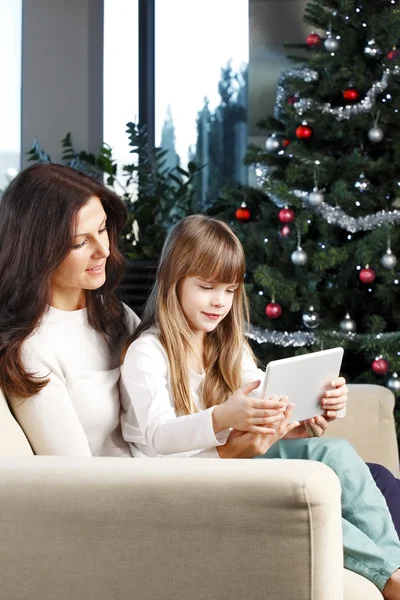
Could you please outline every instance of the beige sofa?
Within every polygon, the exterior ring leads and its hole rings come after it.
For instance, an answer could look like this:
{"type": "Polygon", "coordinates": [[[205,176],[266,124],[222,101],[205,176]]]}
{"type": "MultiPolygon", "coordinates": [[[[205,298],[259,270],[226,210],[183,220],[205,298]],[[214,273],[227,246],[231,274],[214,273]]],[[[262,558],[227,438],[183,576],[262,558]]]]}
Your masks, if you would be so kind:
{"type": "MultiPolygon", "coordinates": [[[[0,398],[0,600],[242,600],[382,600],[382,595],[368,580],[343,569],[340,506],[340,486],[337,477],[327,466],[310,461],[183,459],[64,458],[33,456],[26,438],[8,410],[4,397],[0,398]]],[[[387,389],[375,386],[350,386],[347,419],[332,424],[330,433],[350,439],[365,460],[378,461],[398,473],[398,458],[393,419],[393,396],[387,389]]]]}

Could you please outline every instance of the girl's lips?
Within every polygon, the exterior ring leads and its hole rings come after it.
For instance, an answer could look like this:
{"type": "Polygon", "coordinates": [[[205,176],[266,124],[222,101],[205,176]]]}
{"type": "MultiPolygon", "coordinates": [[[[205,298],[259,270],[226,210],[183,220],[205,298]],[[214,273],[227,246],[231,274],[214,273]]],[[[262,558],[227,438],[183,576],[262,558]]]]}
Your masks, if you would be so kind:
{"type": "Polygon", "coordinates": [[[209,318],[213,320],[216,320],[222,316],[220,314],[216,314],[203,312],[204,315],[209,318]]]}

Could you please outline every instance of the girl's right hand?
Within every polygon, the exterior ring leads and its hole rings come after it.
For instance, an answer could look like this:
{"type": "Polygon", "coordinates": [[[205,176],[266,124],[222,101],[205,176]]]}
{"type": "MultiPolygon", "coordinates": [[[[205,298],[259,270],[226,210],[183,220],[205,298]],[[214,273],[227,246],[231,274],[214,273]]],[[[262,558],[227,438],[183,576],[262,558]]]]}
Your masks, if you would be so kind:
{"type": "Polygon", "coordinates": [[[247,384],[237,391],[224,403],[215,407],[212,414],[214,430],[216,434],[228,428],[252,433],[265,434],[274,434],[276,430],[272,426],[277,424],[285,418],[284,414],[287,407],[287,399],[280,399],[273,397],[268,400],[250,397],[247,395],[260,385],[260,381],[256,381],[247,384]]]}
{"type": "Polygon", "coordinates": [[[294,406],[293,404],[287,406],[284,420],[280,421],[274,429],[274,434],[249,433],[236,430],[231,431],[229,438],[225,444],[217,447],[220,458],[252,458],[256,456],[262,456],[275,442],[284,437],[294,429],[299,426],[299,422],[289,423],[294,406]]]}

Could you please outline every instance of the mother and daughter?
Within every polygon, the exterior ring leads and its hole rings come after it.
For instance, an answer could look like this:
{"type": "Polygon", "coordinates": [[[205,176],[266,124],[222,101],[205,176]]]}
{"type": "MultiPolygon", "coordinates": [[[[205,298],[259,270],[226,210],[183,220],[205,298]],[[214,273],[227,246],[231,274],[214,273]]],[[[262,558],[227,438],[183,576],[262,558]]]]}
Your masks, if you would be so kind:
{"type": "Polygon", "coordinates": [[[322,401],[325,415],[302,423],[291,423],[292,406],[286,398],[260,399],[259,388],[261,373],[244,336],[244,322],[249,319],[243,285],[245,262],[242,246],[232,230],[220,221],[196,214],[183,220],[170,232],[161,254],[156,281],[141,322],[114,294],[123,273],[124,261],[118,249],[118,239],[127,217],[123,202],[104,186],[80,172],[61,165],[45,164],[26,168],[9,185],[0,202],[0,384],[17,419],[36,454],[91,456],[263,458],[298,458],[322,461],[333,469],[341,480],[344,554],[345,566],[371,580],[388,600],[400,597],[400,542],[384,497],[377,487],[369,469],[345,440],[320,440],[331,419],[344,412],[348,392],[343,377],[332,382],[322,401]]]}

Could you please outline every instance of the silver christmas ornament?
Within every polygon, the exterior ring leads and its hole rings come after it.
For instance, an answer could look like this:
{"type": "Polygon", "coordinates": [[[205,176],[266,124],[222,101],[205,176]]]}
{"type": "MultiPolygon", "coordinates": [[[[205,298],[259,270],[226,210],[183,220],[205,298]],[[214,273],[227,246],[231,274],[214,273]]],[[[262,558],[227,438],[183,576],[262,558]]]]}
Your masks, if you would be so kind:
{"type": "Polygon", "coordinates": [[[376,143],[377,143],[381,142],[384,136],[384,134],[381,128],[376,125],[369,130],[368,135],[369,138],[371,142],[376,143]]]}
{"type": "Polygon", "coordinates": [[[361,173],[358,180],[355,182],[354,187],[358,189],[361,193],[362,192],[366,191],[369,187],[370,183],[368,179],[366,178],[364,173],[361,173]]]}
{"type": "Polygon", "coordinates": [[[324,46],[327,51],[330,52],[335,52],[338,50],[339,46],[339,41],[334,36],[330,35],[329,35],[324,42],[324,46]]]}
{"type": "Polygon", "coordinates": [[[324,196],[323,192],[316,187],[315,186],[313,190],[308,196],[307,201],[310,206],[315,207],[316,207],[322,204],[324,200],[324,196]]]}
{"type": "Polygon", "coordinates": [[[364,52],[367,56],[374,57],[380,56],[382,53],[381,49],[379,48],[374,39],[373,39],[368,42],[368,43],[364,50],[364,52]]]}
{"type": "Polygon", "coordinates": [[[313,329],[317,328],[320,324],[320,316],[315,310],[313,306],[310,306],[307,312],[303,313],[302,318],[303,323],[305,327],[309,329],[313,329]]]}
{"type": "Polygon", "coordinates": [[[393,269],[396,265],[397,264],[397,260],[396,256],[393,255],[391,250],[389,247],[386,252],[382,257],[381,259],[381,263],[384,268],[389,270],[393,269]]]}
{"type": "Polygon", "coordinates": [[[300,247],[302,246],[298,246],[296,250],[292,253],[291,258],[292,263],[297,266],[303,266],[307,263],[308,259],[306,252],[300,247]]]}
{"type": "Polygon", "coordinates": [[[277,134],[273,134],[266,140],[265,145],[267,151],[273,153],[271,152],[276,152],[280,150],[281,148],[281,143],[279,139],[276,135],[277,134]]]}
{"type": "Polygon", "coordinates": [[[393,373],[387,380],[385,386],[389,389],[397,396],[400,392],[400,379],[397,373],[393,373]]]}
{"type": "Polygon", "coordinates": [[[345,333],[355,333],[356,329],[356,322],[351,318],[349,313],[346,313],[345,318],[340,322],[339,326],[341,331],[345,333]]]}

